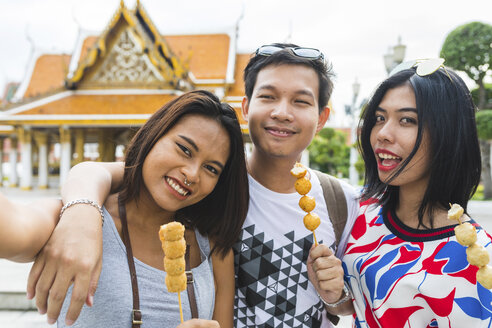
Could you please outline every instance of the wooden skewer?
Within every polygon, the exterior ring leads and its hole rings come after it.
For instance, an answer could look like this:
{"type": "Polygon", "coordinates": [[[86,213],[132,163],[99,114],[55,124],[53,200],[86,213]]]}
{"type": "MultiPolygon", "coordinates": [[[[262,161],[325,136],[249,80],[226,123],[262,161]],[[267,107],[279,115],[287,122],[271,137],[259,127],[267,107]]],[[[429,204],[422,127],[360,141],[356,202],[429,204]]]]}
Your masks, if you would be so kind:
{"type": "Polygon", "coordinates": [[[315,245],[316,246],[318,246],[318,244],[315,233],[313,230],[313,234],[315,245]]]}
{"type": "Polygon", "coordinates": [[[181,323],[185,322],[184,321],[183,316],[182,304],[181,299],[181,294],[179,291],[178,293],[179,308],[181,323]]]}

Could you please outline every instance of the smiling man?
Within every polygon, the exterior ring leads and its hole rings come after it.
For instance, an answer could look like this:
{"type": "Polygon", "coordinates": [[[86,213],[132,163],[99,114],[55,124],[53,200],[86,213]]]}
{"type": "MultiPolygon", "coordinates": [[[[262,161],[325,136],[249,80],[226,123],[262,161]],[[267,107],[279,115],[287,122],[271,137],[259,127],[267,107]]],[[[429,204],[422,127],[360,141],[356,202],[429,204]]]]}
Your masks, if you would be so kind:
{"type": "MultiPolygon", "coordinates": [[[[299,197],[294,188],[295,178],[290,174],[290,170],[317,133],[324,125],[329,115],[328,101],[333,87],[332,74],[321,52],[316,49],[298,47],[291,44],[274,44],[259,48],[246,67],[244,73],[246,95],[242,103],[243,116],[248,122],[253,148],[248,163],[250,194],[249,210],[240,240],[235,247],[236,289],[235,312],[235,327],[331,327],[326,314],[331,305],[344,298],[343,287],[343,272],[339,260],[330,252],[322,254],[327,268],[321,289],[318,278],[310,274],[313,284],[309,282],[307,266],[309,251],[313,243],[313,234],[304,227],[302,218],[305,214],[298,206],[299,197]]],[[[316,233],[323,243],[336,249],[335,234],[323,196],[323,191],[317,176],[310,170],[312,188],[310,193],[317,201],[316,211],[323,220],[316,233]]],[[[355,190],[346,183],[340,182],[347,204],[348,214],[347,223],[339,245],[337,255],[342,255],[348,235],[356,216],[358,205],[355,190]]]]}

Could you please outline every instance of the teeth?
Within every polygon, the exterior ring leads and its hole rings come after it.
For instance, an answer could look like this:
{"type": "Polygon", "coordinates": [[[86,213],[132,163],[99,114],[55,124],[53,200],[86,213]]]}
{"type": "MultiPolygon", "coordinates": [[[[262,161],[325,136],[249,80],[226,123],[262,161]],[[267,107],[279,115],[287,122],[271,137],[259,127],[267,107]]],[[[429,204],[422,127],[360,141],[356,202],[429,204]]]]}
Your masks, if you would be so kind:
{"type": "Polygon", "coordinates": [[[401,158],[396,156],[395,156],[385,153],[379,153],[378,156],[379,158],[384,159],[397,159],[397,160],[401,158]]]}
{"type": "Polygon", "coordinates": [[[187,196],[189,193],[188,191],[184,190],[181,186],[176,183],[170,178],[166,178],[167,183],[175,190],[181,195],[183,196],[187,196]]]}

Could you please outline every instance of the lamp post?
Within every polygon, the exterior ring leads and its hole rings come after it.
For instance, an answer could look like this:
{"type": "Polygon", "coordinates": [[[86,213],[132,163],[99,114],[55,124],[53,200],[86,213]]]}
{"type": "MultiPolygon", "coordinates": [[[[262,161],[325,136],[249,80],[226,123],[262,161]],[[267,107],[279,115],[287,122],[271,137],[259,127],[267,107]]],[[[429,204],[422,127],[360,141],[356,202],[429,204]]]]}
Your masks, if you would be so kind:
{"type": "Polygon", "coordinates": [[[384,58],[384,62],[386,70],[388,74],[399,64],[403,62],[405,56],[406,46],[402,44],[401,43],[401,38],[399,35],[398,40],[398,44],[389,49],[388,53],[383,56],[384,58]]]}
{"type": "Polygon", "coordinates": [[[350,150],[350,158],[349,175],[349,179],[350,183],[354,186],[358,186],[359,177],[358,173],[355,167],[355,164],[357,160],[357,151],[354,145],[357,135],[358,110],[356,108],[356,102],[360,89],[360,84],[356,79],[352,85],[353,97],[351,106],[350,110],[352,118],[351,127],[351,134],[350,139],[352,144],[350,150]]]}

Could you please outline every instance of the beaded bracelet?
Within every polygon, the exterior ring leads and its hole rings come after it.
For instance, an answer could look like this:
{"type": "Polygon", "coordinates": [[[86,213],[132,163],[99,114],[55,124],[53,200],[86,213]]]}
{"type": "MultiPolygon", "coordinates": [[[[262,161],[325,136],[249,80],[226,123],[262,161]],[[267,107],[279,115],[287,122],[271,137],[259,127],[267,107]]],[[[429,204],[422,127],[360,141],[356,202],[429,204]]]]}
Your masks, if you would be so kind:
{"type": "Polygon", "coordinates": [[[345,283],[344,284],[343,290],[344,294],[344,298],[343,296],[341,299],[334,303],[329,303],[325,301],[317,291],[316,292],[320,300],[327,306],[333,308],[343,303],[351,298],[351,294],[345,283]]]}
{"type": "Polygon", "coordinates": [[[92,206],[96,208],[99,212],[101,216],[102,224],[103,226],[104,224],[104,216],[103,211],[100,205],[93,201],[88,199],[76,199],[78,200],[73,200],[65,204],[62,208],[60,212],[60,220],[65,210],[74,205],[79,204],[87,204],[92,206]]]}

